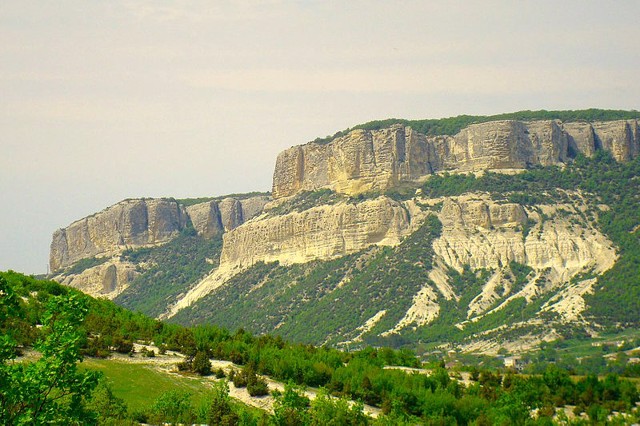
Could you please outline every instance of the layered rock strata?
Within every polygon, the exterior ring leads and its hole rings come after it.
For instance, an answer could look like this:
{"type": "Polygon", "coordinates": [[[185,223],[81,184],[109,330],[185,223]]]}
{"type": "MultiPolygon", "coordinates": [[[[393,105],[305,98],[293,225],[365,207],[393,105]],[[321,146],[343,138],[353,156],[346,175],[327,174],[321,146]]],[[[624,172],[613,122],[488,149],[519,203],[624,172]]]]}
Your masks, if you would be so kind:
{"type": "Polygon", "coordinates": [[[121,202],[98,213],[75,222],[66,228],[55,231],[51,245],[50,264],[52,271],[57,271],[84,258],[110,256],[126,248],[165,243],[186,227],[188,218],[185,209],[174,200],[164,199],[129,199],[121,202]]]}
{"type": "Polygon", "coordinates": [[[261,261],[267,262],[278,261],[282,264],[300,263],[318,259],[328,259],[345,255],[358,251],[371,245],[397,245],[401,238],[412,231],[412,220],[405,206],[386,197],[379,198],[358,203],[342,203],[335,205],[322,205],[300,212],[294,212],[279,216],[263,216],[240,226],[224,235],[224,242],[220,265],[222,269],[239,267],[244,268],[261,261]]]}
{"type": "Polygon", "coordinates": [[[617,161],[627,161],[637,156],[640,150],[640,133],[637,119],[590,123],[585,122],[565,123],[555,120],[525,122],[508,120],[472,124],[453,136],[426,136],[408,127],[396,125],[380,130],[355,130],[326,144],[312,143],[290,148],[279,154],[274,173],[272,194],[275,199],[292,196],[299,192],[327,188],[351,195],[374,191],[384,191],[404,181],[412,181],[438,171],[473,172],[484,170],[522,169],[538,165],[545,166],[564,163],[580,153],[590,156],[599,149],[608,150],[617,161]]]}
{"type": "Polygon", "coordinates": [[[188,206],[186,210],[191,221],[198,234],[206,238],[210,238],[218,234],[234,229],[238,226],[254,217],[260,213],[269,200],[269,196],[258,196],[240,200],[233,198],[226,198],[220,201],[215,200],[188,206]]]}
{"type": "Polygon", "coordinates": [[[191,223],[200,236],[208,238],[235,228],[260,213],[269,199],[266,195],[243,199],[227,198],[220,201],[211,201],[185,207],[174,199],[131,199],[120,202],[96,214],[75,222],[65,228],[55,231],[51,245],[50,260],[51,271],[56,272],[84,258],[97,257],[109,257],[119,254],[125,249],[163,244],[174,238],[191,223]]]}
{"type": "Polygon", "coordinates": [[[82,291],[95,297],[104,297],[110,299],[114,298],[128,287],[129,283],[134,280],[139,273],[135,265],[127,262],[123,262],[116,258],[101,265],[91,268],[85,270],[81,273],[67,276],[63,275],[54,278],[62,284],[82,290],[82,291]]]}
{"type": "Polygon", "coordinates": [[[536,270],[550,270],[555,272],[560,280],[566,280],[579,271],[592,268],[598,274],[612,267],[617,257],[612,242],[577,214],[572,205],[560,206],[567,211],[574,210],[568,217],[556,214],[558,206],[538,206],[527,213],[523,207],[517,204],[498,204],[478,195],[444,199],[442,210],[438,216],[443,225],[442,235],[433,244],[436,255],[449,267],[462,271],[465,265],[473,269],[500,269],[512,261],[529,266],[536,270]],[[522,232],[525,225],[533,226],[528,232],[522,232]]]}
{"type": "MultiPolygon", "coordinates": [[[[429,274],[430,281],[414,296],[412,305],[396,326],[381,335],[397,334],[402,328],[424,326],[439,316],[441,300],[457,299],[456,290],[451,286],[448,271],[451,267],[461,273],[467,267],[473,271],[490,270],[491,275],[479,294],[468,304],[467,318],[473,322],[486,314],[503,308],[514,299],[523,298],[529,302],[542,294],[555,293],[540,311],[553,311],[566,321],[572,322],[579,321],[586,304],[583,296],[592,290],[594,279],[579,279],[580,274],[591,273],[600,274],[612,267],[617,259],[616,250],[611,241],[581,216],[580,203],[557,206],[541,205],[527,208],[513,203],[496,203],[483,194],[469,194],[464,196],[424,201],[429,205],[443,204],[438,217],[443,226],[441,236],[434,241],[434,268],[429,274]],[[526,278],[526,282],[516,286],[510,266],[511,262],[529,266],[532,271],[526,278]]],[[[465,327],[464,321],[459,327],[465,327]]]]}

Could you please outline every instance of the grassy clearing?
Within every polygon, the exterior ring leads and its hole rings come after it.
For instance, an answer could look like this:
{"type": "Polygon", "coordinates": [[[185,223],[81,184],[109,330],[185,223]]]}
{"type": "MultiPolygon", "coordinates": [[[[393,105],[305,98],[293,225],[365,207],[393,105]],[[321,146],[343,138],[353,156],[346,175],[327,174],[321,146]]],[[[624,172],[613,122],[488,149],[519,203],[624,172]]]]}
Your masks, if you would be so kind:
{"type": "Polygon", "coordinates": [[[169,374],[158,370],[151,365],[123,362],[116,360],[91,359],[87,358],[80,364],[85,368],[100,371],[104,374],[116,396],[125,400],[129,407],[130,411],[141,411],[149,408],[160,395],[170,390],[178,390],[192,392],[192,402],[196,407],[211,386],[198,377],[191,377],[169,374]]]}

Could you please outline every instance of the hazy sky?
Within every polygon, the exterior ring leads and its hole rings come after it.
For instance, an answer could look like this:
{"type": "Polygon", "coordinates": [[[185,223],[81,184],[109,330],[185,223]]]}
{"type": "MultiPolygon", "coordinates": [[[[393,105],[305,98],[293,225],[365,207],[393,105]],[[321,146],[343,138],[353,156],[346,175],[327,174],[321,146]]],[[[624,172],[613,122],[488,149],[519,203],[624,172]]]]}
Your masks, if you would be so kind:
{"type": "Polygon", "coordinates": [[[129,197],[192,197],[270,189],[274,162],[279,151],[366,121],[395,117],[412,119],[507,112],[528,109],[576,109],[583,108],[640,109],[640,1],[237,1],[49,1],[1,0],[0,11],[0,270],[45,273],[52,231],[129,197]]]}

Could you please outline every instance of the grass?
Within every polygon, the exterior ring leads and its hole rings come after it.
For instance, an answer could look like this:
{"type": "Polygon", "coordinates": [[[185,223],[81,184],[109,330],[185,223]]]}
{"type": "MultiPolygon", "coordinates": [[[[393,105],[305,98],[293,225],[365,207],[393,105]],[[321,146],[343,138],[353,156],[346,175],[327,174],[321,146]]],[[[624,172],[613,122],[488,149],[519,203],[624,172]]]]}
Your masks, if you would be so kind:
{"type": "MultiPolygon", "coordinates": [[[[112,359],[85,358],[80,367],[102,372],[107,380],[115,396],[123,399],[126,403],[130,413],[147,411],[160,395],[171,390],[176,390],[190,392],[192,396],[191,402],[193,407],[198,407],[206,398],[211,387],[209,380],[196,376],[191,376],[172,374],[157,369],[150,364],[130,363],[112,359]]],[[[266,413],[262,410],[248,405],[238,400],[232,398],[232,405],[235,410],[243,410],[249,412],[255,419],[259,419],[266,413]]]]}
{"type": "Polygon", "coordinates": [[[196,407],[211,387],[199,378],[169,374],[159,371],[150,365],[134,363],[129,363],[111,359],[100,359],[86,358],[81,365],[85,368],[99,371],[103,373],[116,396],[124,399],[132,412],[148,409],[159,396],[168,391],[173,390],[189,391],[192,395],[192,402],[196,407]]]}
{"type": "MultiPolygon", "coordinates": [[[[603,353],[602,347],[598,346],[593,346],[593,343],[597,343],[613,345],[613,342],[624,340],[633,340],[640,339],[640,330],[630,329],[617,333],[604,333],[596,338],[579,340],[575,339],[568,340],[565,344],[565,346],[557,349],[559,353],[564,354],[568,353],[577,357],[581,357],[601,354],[604,355],[608,353],[603,353]]],[[[616,349],[612,349],[610,353],[615,353],[620,352],[616,349]]]]}

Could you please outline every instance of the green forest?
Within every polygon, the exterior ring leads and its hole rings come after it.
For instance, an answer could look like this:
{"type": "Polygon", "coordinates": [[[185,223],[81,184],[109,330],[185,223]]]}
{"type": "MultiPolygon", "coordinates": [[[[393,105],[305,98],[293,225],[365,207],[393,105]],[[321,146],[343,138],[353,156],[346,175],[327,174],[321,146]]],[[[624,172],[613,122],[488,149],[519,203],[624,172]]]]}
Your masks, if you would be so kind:
{"type": "Polygon", "coordinates": [[[241,329],[232,332],[213,326],[184,327],[164,323],[117,306],[109,301],[95,299],[51,281],[44,281],[9,271],[0,274],[0,414],[4,424],[90,424],[185,423],[279,425],[335,425],[492,424],[628,424],[639,419],[636,404],[640,399],[637,383],[616,375],[574,377],[551,362],[538,374],[520,374],[516,371],[469,365],[447,370],[442,360],[422,364],[411,351],[371,347],[351,352],[305,344],[293,344],[271,335],[255,336],[241,329]],[[214,375],[218,379],[212,382],[196,407],[187,392],[169,389],[147,407],[135,411],[128,408],[127,401],[117,396],[98,371],[82,366],[91,359],[107,359],[114,353],[133,354],[133,342],[153,342],[160,352],[143,356],[158,356],[167,351],[178,351],[186,356],[175,369],[185,375],[214,375]],[[251,395],[260,395],[269,391],[262,375],[287,383],[284,391],[274,391],[273,414],[253,409],[230,399],[227,379],[239,387],[246,387],[251,395]],[[225,372],[211,370],[210,359],[230,360],[239,367],[225,378],[225,372]],[[362,404],[378,407],[381,413],[375,418],[365,415],[362,404]],[[312,400],[303,394],[304,387],[319,388],[318,397],[312,400]],[[564,411],[556,408],[570,406],[577,417],[568,418],[564,411]],[[468,384],[457,379],[462,373],[469,374],[468,384]],[[402,371],[388,366],[412,367],[417,370],[402,371]],[[39,355],[23,356],[34,351],[39,355]]]}

